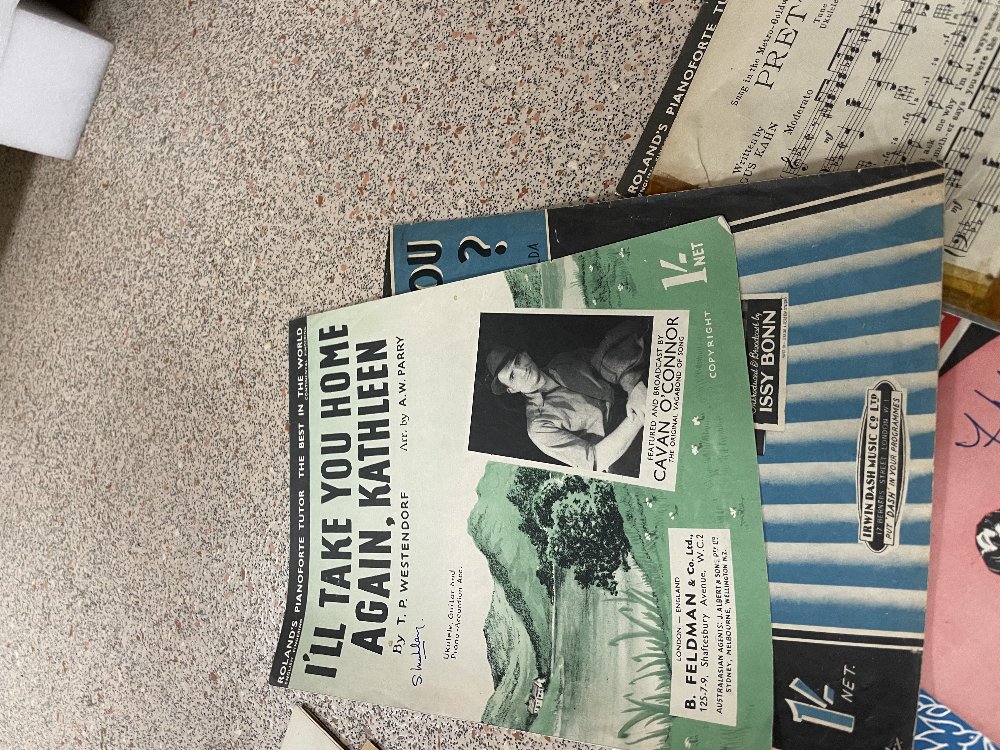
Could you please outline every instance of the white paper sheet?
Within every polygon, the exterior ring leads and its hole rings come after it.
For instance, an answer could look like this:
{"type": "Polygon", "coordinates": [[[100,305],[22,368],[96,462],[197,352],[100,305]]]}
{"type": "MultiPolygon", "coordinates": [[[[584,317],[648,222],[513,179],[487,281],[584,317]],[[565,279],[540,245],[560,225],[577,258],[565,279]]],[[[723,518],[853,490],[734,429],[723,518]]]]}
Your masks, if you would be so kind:
{"type": "Polygon", "coordinates": [[[945,243],[947,262],[977,275],[996,275],[1000,270],[1000,116],[1000,2],[985,0],[928,3],[893,0],[863,2],[859,0],[763,0],[728,4],[694,81],[679,103],[680,108],[653,173],[651,188],[672,178],[695,185],[715,185],[921,161],[942,161],[947,168],[945,243]]]}
{"type": "Polygon", "coordinates": [[[347,746],[340,743],[315,717],[300,706],[295,704],[292,709],[288,726],[280,750],[348,750],[347,746]]]}

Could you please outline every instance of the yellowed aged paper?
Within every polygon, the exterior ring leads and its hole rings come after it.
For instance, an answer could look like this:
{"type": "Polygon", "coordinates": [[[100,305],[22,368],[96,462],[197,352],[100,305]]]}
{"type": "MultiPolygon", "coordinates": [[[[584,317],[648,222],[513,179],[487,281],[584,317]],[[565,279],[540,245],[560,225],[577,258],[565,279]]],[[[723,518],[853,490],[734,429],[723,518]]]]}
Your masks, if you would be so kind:
{"type": "Polygon", "coordinates": [[[953,279],[961,278],[966,288],[950,290],[953,304],[970,304],[988,292],[990,279],[1000,272],[1000,126],[995,115],[1000,94],[1000,23],[1000,6],[986,0],[928,3],[891,0],[864,3],[859,0],[766,0],[729,4],[703,60],[698,77],[685,97],[652,176],[649,192],[662,192],[678,185],[717,185],[924,161],[941,161],[946,167],[945,250],[953,279]]]}

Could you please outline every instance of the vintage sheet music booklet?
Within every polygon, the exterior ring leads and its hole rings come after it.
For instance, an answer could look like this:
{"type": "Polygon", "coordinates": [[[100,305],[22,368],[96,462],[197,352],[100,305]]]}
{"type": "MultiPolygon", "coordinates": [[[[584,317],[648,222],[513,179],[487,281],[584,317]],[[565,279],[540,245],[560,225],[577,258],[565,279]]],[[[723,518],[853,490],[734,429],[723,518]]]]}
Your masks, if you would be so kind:
{"type": "MultiPolygon", "coordinates": [[[[768,748],[772,737],[771,623],[750,390],[733,237],[723,219],[711,217],[690,224],[625,238],[515,273],[487,275],[456,284],[303,317],[289,328],[290,468],[290,566],[286,613],[271,672],[271,683],[622,748],[768,748]]],[[[783,309],[780,301],[760,303],[760,329],[775,332],[783,309]]],[[[484,246],[455,237],[455,251],[480,258],[484,246]]],[[[413,251],[430,258],[443,238],[435,235],[413,251]]]]}
{"type": "Polygon", "coordinates": [[[930,533],[942,264],[943,170],[933,164],[914,164],[728,186],[536,212],[394,226],[390,241],[389,290],[408,298],[434,293],[421,288],[500,269],[527,300],[544,298],[550,287],[537,262],[577,254],[591,243],[609,244],[721,212],[734,231],[743,305],[747,366],[756,431],[773,625],[774,675],[774,748],[786,749],[911,747],[923,648],[930,533]]]}

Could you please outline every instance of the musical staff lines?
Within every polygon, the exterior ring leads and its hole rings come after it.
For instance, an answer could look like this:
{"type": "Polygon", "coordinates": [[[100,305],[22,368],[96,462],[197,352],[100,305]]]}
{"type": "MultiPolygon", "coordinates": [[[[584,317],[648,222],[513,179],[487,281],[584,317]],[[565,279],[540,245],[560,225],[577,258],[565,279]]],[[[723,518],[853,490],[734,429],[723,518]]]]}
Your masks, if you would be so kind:
{"type": "Polygon", "coordinates": [[[782,178],[876,165],[891,165],[925,161],[942,161],[946,168],[945,246],[959,267],[1000,274],[1000,140],[1000,0],[961,0],[918,2],[910,0],[841,0],[842,20],[814,32],[826,54],[795,60],[808,72],[794,84],[806,99],[794,112],[764,115],[787,122],[767,160],[782,178]]]}
{"type": "Polygon", "coordinates": [[[811,109],[797,140],[782,159],[785,165],[781,173],[783,177],[799,176],[809,170],[808,160],[815,146],[819,143],[830,148],[821,163],[820,172],[835,171],[840,167],[855,142],[865,137],[864,125],[882,91],[894,91],[898,87],[890,79],[891,73],[909,37],[916,33],[918,19],[930,12],[930,4],[903,0],[894,19],[883,24],[885,9],[881,1],[864,4],[854,26],[847,28],[827,68],[829,76],[822,81],[811,109]],[[870,72],[860,93],[854,97],[845,95],[847,82],[858,69],[869,70],[870,65],[870,72]],[[835,128],[829,125],[835,108],[842,103],[847,112],[845,122],[835,128]],[[881,47],[868,51],[875,39],[882,40],[881,47]]]}
{"type": "Polygon", "coordinates": [[[945,179],[948,213],[945,250],[955,257],[966,257],[984,228],[1000,211],[1000,156],[983,152],[984,143],[991,143],[989,133],[1000,104],[1000,36],[996,26],[1000,11],[996,0],[965,0],[957,3],[938,3],[932,13],[944,33],[942,51],[933,53],[933,72],[923,78],[925,85],[919,94],[909,86],[895,91],[894,98],[912,107],[902,115],[902,128],[892,150],[885,153],[883,163],[890,164],[933,158],[943,161],[947,170],[945,179]]]}
{"type": "Polygon", "coordinates": [[[958,190],[963,186],[965,175],[968,170],[971,158],[985,134],[985,130],[974,126],[962,125],[958,130],[943,158],[947,171],[945,180],[946,188],[946,198],[951,199],[958,190]]]}
{"type": "Polygon", "coordinates": [[[948,209],[959,215],[956,227],[946,240],[944,248],[947,253],[959,257],[966,256],[987,221],[1000,212],[1000,159],[984,158],[981,164],[987,174],[982,186],[973,197],[950,201],[948,209]]]}
{"type": "Polygon", "coordinates": [[[892,71],[909,37],[917,31],[916,20],[930,10],[929,4],[919,2],[903,2],[894,22],[884,31],[888,36],[883,47],[870,53],[875,63],[858,97],[844,100],[849,112],[823,163],[821,172],[837,171],[855,142],[864,137],[865,124],[877,100],[884,90],[896,90],[896,84],[890,81],[892,71]]]}
{"type": "Polygon", "coordinates": [[[882,8],[880,1],[863,5],[856,24],[846,30],[827,68],[831,75],[822,82],[815,96],[806,124],[794,145],[790,148],[788,156],[782,159],[786,166],[781,173],[783,177],[798,176],[808,171],[807,159],[841,95],[848,79],[855,68],[871,37],[871,29],[877,25],[882,8]]]}
{"type": "Polygon", "coordinates": [[[997,104],[1000,99],[1000,69],[996,67],[997,57],[996,51],[986,69],[986,74],[977,87],[970,104],[967,121],[957,131],[943,158],[948,172],[946,178],[947,196],[950,200],[962,186],[973,155],[992,123],[992,119],[997,109],[997,104]]]}
{"type": "MultiPolygon", "coordinates": [[[[935,72],[931,77],[923,94],[913,110],[905,115],[905,125],[896,149],[887,156],[886,164],[905,163],[913,159],[925,146],[929,129],[937,123],[938,115],[955,84],[954,77],[956,71],[965,71],[965,56],[970,47],[968,43],[970,34],[974,31],[980,20],[978,9],[982,4],[982,0],[966,0],[963,11],[950,17],[955,23],[935,72]]],[[[950,185],[960,180],[965,168],[965,163],[957,164],[950,162],[946,155],[945,162],[949,169],[950,185]]],[[[966,143],[964,148],[958,153],[971,154],[975,147],[970,143],[966,143]]],[[[982,138],[982,130],[972,125],[971,130],[974,137],[982,138]]],[[[962,133],[956,133],[956,140],[961,137],[962,133]]]]}

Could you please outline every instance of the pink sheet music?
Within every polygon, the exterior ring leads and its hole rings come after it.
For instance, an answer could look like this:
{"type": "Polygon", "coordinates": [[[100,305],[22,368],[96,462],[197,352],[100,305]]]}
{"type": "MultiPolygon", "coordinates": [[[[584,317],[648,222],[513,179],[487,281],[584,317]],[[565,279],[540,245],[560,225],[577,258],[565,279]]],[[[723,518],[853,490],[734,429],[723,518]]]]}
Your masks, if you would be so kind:
{"type": "Polygon", "coordinates": [[[1000,739],[1000,574],[989,567],[1000,567],[1000,495],[1000,339],[993,339],[943,375],[939,382],[930,579],[922,687],[990,738],[1000,739]]]}

